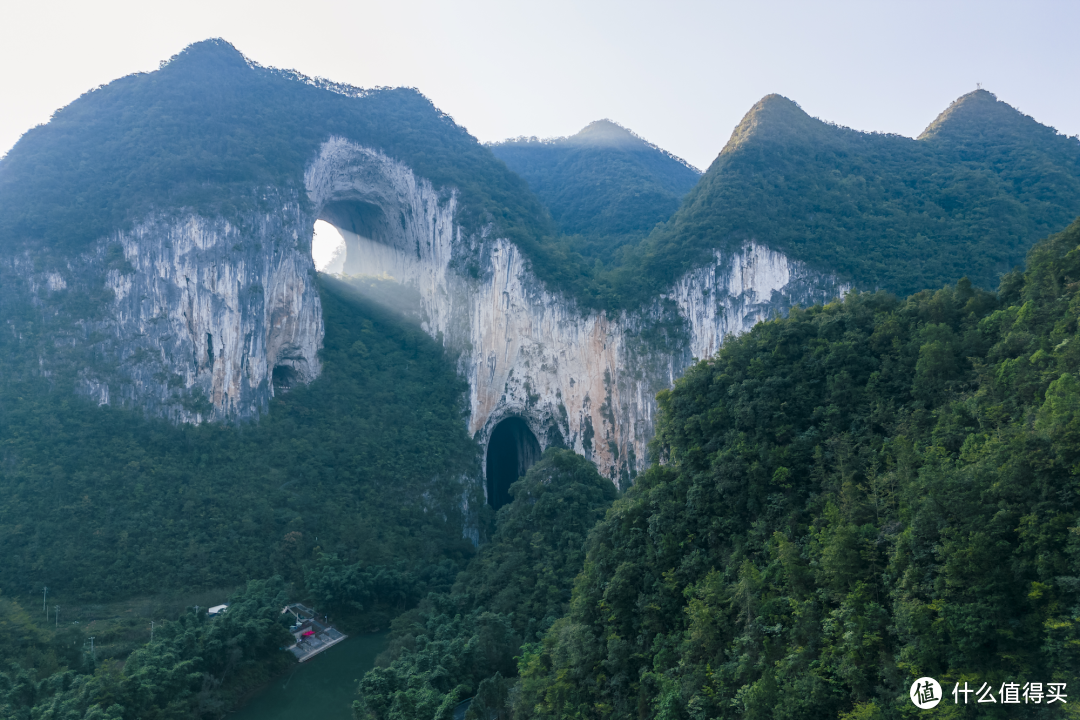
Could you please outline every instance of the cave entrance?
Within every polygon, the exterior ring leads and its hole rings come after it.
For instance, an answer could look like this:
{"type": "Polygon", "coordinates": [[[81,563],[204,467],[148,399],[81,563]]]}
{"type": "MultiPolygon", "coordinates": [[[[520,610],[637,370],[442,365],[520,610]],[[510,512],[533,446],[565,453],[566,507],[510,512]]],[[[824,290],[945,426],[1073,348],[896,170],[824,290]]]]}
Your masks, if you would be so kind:
{"type": "Polygon", "coordinates": [[[345,239],[341,232],[332,224],[323,220],[317,220],[314,225],[311,251],[316,271],[327,273],[343,273],[347,253],[345,239]]]}
{"type": "Polygon", "coordinates": [[[271,377],[274,395],[286,392],[294,386],[298,381],[298,375],[296,371],[292,366],[283,364],[274,366],[271,377]]]}
{"type": "Polygon", "coordinates": [[[488,503],[496,510],[511,501],[509,489],[528,469],[539,460],[541,453],[540,445],[525,421],[517,417],[510,417],[499,422],[494,429],[488,443],[486,462],[487,496],[488,503]]]}

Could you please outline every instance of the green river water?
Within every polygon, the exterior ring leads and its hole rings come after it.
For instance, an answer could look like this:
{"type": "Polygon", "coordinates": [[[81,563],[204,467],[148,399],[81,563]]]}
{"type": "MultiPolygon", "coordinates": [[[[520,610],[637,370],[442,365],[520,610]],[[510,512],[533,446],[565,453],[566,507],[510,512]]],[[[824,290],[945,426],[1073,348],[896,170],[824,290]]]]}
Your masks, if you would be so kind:
{"type": "Polygon", "coordinates": [[[356,696],[357,682],[367,670],[373,667],[376,656],[385,648],[388,632],[353,636],[277,678],[251,698],[244,706],[227,716],[228,720],[351,720],[351,705],[356,696]]]}

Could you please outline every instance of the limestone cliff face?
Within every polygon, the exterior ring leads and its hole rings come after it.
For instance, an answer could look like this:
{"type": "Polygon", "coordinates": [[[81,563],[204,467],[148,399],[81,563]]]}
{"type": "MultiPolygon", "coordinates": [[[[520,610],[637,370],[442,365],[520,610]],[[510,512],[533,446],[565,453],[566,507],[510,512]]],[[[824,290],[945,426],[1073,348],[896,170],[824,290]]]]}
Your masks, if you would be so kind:
{"type": "Polygon", "coordinates": [[[59,298],[77,286],[88,292],[106,288],[105,311],[78,319],[69,335],[56,343],[88,347],[93,358],[80,373],[80,388],[100,402],[134,405],[181,422],[254,418],[265,410],[273,394],[318,376],[323,327],[310,250],[313,224],[319,217],[339,227],[347,241],[345,256],[336,260],[344,274],[388,277],[408,288],[424,330],[458,354],[459,369],[470,385],[469,431],[485,446],[498,422],[513,415],[525,420],[543,447],[561,443],[591,458],[604,474],[625,485],[643,466],[656,412],[655,393],[671,384],[695,358],[710,357],[725,339],[791,307],[831,300],[845,290],[834,276],[814,271],[754,241],[682,276],[667,293],[644,307],[614,315],[581,308],[573,300],[540,284],[516,245],[489,232],[465,233],[456,221],[457,201],[454,191],[438,191],[404,165],[374,150],[333,138],[324,144],[305,172],[306,199],[267,189],[260,199],[264,211],[230,219],[178,214],[148,217],[132,229],[101,240],[94,250],[49,271],[36,270],[29,256],[6,259],[8,268],[29,278],[29,293],[59,298]]]}
{"type": "Polygon", "coordinates": [[[246,218],[242,228],[222,219],[210,221],[193,215],[169,222],[152,219],[116,237],[131,271],[109,270],[106,283],[114,295],[114,314],[102,325],[120,341],[118,350],[128,377],[134,384],[133,400],[148,404],[163,403],[166,414],[182,421],[257,417],[276,390],[314,379],[319,373],[318,351],[323,337],[322,315],[309,254],[311,222],[296,202],[282,204],[279,212],[246,218]],[[169,406],[169,383],[206,398],[209,408],[182,402],[169,406]]]}
{"type": "Polygon", "coordinates": [[[779,314],[797,303],[805,305],[830,300],[845,290],[833,275],[818,273],[762,245],[750,243],[728,257],[717,252],[715,262],[684,275],[667,294],[644,308],[615,315],[580,309],[574,301],[541,286],[516,245],[483,232],[466,237],[454,221],[456,201],[452,194],[442,196],[406,167],[377,152],[334,139],[326,144],[304,178],[318,214],[341,229],[347,245],[341,268],[346,275],[386,276],[417,290],[424,329],[460,354],[459,368],[470,384],[470,430],[484,445],[498,421],[511,416],[524,418],[543,446],[560,442],[591,458],[604,473],[624,485],[642,468],[652,433],[656,392],[669,386],[694,359],[709,357],[728,335],[744,332],[760,320],[779,314]]]}
{"type": "Polygon", "coordinates": [[[56,344],[85,349],[77,386],[99,402],[135,406],[179,422],[252,418],[264,411],[275,390],[314,379],[319,373],[318,351],[324,336],[321,311],[309,250],[312,219],[300,209],[299,198],[284,199],[267,195],[264,199],[276,212],[254,214],[232,221],[188,215],[146,218],[132,229],[101,240],[94,249],[36,276],[29,257],[8,259],[12,271],[28,276],[31,295],[45,291],[44,303],[59,315],[74,313],[74,323],[60,324],[56,332],[56,344]],[[72,290],[104,298],[105,307],[81,318],[62,293],[72,290]]]}

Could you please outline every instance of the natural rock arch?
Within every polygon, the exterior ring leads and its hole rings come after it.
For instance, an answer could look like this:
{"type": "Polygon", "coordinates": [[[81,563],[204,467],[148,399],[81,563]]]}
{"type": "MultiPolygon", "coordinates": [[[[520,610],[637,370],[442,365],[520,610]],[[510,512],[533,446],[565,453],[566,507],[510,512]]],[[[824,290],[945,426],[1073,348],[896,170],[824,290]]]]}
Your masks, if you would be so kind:
{"type": "Polygon", "coordinates": [[[758,321],[782,313],[793,304],[811,304],[836,297],[845,290],[834,275],[815,271],[751,240],[736,251],[716,254],[716,261],[686,273],[670,290],[642,308],[612,313],[580,307],[573,299],[540,284],[518,246],[493,232],[495,225],[465,231],[457,221],[457,191],[435,188],[402,163],[378,151],[336,137],[328,140],[305,172],[305,186],[316,217],[337,227],[345,241],[344,274],[392,278],[416,296],[406,304],[425,331],[458,356],[458,370],[469,383],[469,433],[484,447],[489,447],[498,423],[513,416],[537,431],[536,452],[549,445],[565,445],[593,461],[601,472],[624,488],[646,463],[658,391],[669,387],[694,358],[709,357],[727,335],[742,333],[758,321]]]}
{"type": "MultiPolygon", "coordinates": [[[[468,432],[486,449],[498,423],[513,415],[532,428],[539,448],[561,444],[591,459],[602,473],[624,487],[644,464],[656,409],[655,392],[667,388],[695,357],[708,357],[726,336],[736,334],[796,303],[809,304],[834,297],[843,290],[833,275],[814,271],[753,242],[681,277],[666,293],[641,308],[613,313],[580,307],[573,299],[539,282],[524,254],[491,223],[464,229],[457,219],[458,195],[453,188],[436,188],[397,159],[338,137],[324,143],[305,171],[304,188],[266,187],[263,206],[238,218],[161,215],[104,239],[65,271],[70,279],[106,275],[113,311],[92,326],[122,361],[111,375],[86,374],[83,391],[103,404],[118,399],[182,422],[254,418],[265,410],[274,394],[319,376],[323,323],[310,248],[315,221],[322,219],[341,229],[347,250],[343,272],[393,278],[405,289],[392,299],[457,357],[458,371],[468,382],[468,432]],[[107,265],[111,246],[120,245],[127,264],[118,269],[107,265]]],[[[34,287],[60,293],[67,281],[58,272],[47,276],[24,265],[34,287]]]]}

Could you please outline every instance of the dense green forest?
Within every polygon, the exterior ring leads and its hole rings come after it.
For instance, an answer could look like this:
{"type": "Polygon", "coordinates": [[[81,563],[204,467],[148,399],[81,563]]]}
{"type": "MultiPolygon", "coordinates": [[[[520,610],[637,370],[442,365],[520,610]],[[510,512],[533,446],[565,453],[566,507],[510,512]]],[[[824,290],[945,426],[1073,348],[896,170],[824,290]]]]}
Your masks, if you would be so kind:
{"type": "Polygon", "coordinates": [[[1034,241],[1065,228],[1080,212],[1080,139],[1063,136],[1000,101],[983,89],[958,98],[918,139],[854,131],[811,118],[792,101],[776,95],[767,96],[746,115],[729,142],[671,220],[636,247],[614,272],[610,283],[624,303],[655,295],[682,273],[710,259],[713,248],[732,248],[752,238],[819,268],[827,268],[864,290],[884,289],[904,295],[969,277],[978,288],[995,289],[1000,275],[1020,264],[1034,241]]]}
{"type": "MultiPolygon", "coordinates": [[[[74,393],[79,366],[41,373],[42,351],[67,352],[50,332],[49,305],[6,297],[0,347],[0,713],[5,717],[109,719],[216,717],[242,692],[284,666],[277,611],[286,593],[306,595],[357,628],[394,627],[383,663],[364,678],[355,711],[362,720],[442,716],[460,700],[475,695],[470,717],[896,718],[908,714],[907,685],[920,674],[959,683],[1064,682],[1080,688],[1080,223],[1033,248],[1026,269],[999,276],[1021,261],[1034,239],[1065,227],[1080,211],[1080,140],[1065,138],[981,91],[960,98],[917,139],[861,133],[815,120],[785,98],[769,96],[751,110],[707,173],[678,206],[690,177],[659,149],[614,151],[587,131],[579,144],[518,142],[487,149],[414,90],[357,90],[253,65],[222,40],[190,47],[154,73],[131,76],[92,91],[31,132],[0,162],[0,251],[33,253],[39,271],[151,212],[165,209],[228,217],[260,206],[260,187],[302,190],[303,169],[323,140],[336,134],[382,150],[462,199],[460,222],[469,231],[489,223],[521,246],[542,280],[595,308],[632,307],[654,298],[685,270],[753,238],[872,291],[918,292],[906,299],[871,291],[759,325],[692,369],[661,397],[651,466],[621,500],[588,462],[566,451],[548,451],[495,517],[480,495],[478,445],[465,432],[466,387],[441,345],[346,282],[319,279],[326,331],[320,379],[278,396],[258,424],[177,427],[129,409],[101,407],[74,393]],[[66,601],[105,601],[167,592],[235,588],[250,578],[226,619],[186,613],[122,662],[88,656],[75,629],[38,625],[24,611],[45,586],[66,601]]],[[[103,293],[72,299],[90,318],[107,306],[103,293]]],[[[1044,705],[1023,710],[1030,717],[1051,716],[1044,705]]],[[[979,716],[1009,717],[1000,703],[979,716]]]]}
{"type": "MultiPolygon", "coordinates": [[[[382,572],[388,592],[377,604],[395,613],[402,581],[418,599],[430,588],[447,588],[474,550],[464,533],[480,530],[485,518],[465,516],[461,500],[469,494],[471,508],[483,507],[482,489],[467,478],[479,476],[478,447],[465,431],[465,386],[442,348],[417,327],[364,299],[346,283],[320,276],[320,290],[326,327],[321,378],[273,399],[269,414],[253,425],[178,427],[129,410],[98,406],[73,392],[74,375],[44,378],[10,371],[0,379],[0,588],[10,597],[40,591],[43,584],[70,598],[106,600],[167,590],[228,587],[240,580],[279,574],[291,581],[303,581],[303,566],[323,553],[382,572]]],[[[9,369],[36,362],[36,340],[0,333],[0,353],[9,369]]]]}
{"type": "Polygon", "coordinates": [[[599,475],[591,462],[569,451],[551,448],[512,489],[514,501],[498,511],[493,535],[463,572],[444,575],[442,584],[418,581],[415,573],[357,563],[345,564],[335,554],[304,560],[305,585],[289,588],[281,578],[249,582],[230,597],[228,612],[209,619],[204,608],[190,608],[176,620],[158,623],[152,640],[119,657],[94,659],[83,631],[69,625],[54,629],[35,623],[17,601],[0,595],[0,716],[14,720],[140,720],[221,717],[243,693],[295,662],[282,648],[292,642],[280,608],[299,591],[338,618],[371,618],[372,607],[396,614],[390,645],[377,667],[364,677],[354,711],[359,718],[441,718],[462,699],[474,697],[470,720],[508,713],[516,671],[516,658],[524,644],[537,642],[548,627],[568,610],[573,580],[584,564],[586,536],[618,495],[613,483],[599,475]]]}
{"type": "MultiPolygon", "coordinates": [[[[612,308],[637,306],[663,292],[679,275],[712,260],[714,249],[731,251],[754,239],[815,267],[829,270],[863,290],[885,289],[902,295],[969,277],[977,287],[992,289],[1001,275],[1020,264],[1034,240],[1064,228],[1080,211],[1080,140],[1063,136],[980,90],[958,99],[916,139],[850,130],[810,117],[790,100],[772,94],[751,108],[711,167],[672,213],[682,185],[658,177],[674,160],[657,150],[631,155],[577,136],[556,141],[516,140],[491,146],[496,155],[528,182],[569,237],[547,244],[576,262],[573,273],[564,272],[557,279],[589,304],[612,308]]],[[[534,264],[543,269],[548,256],[534,254],[534,264]]]]}
{"type": "MultiPolygon", "coordinates": [[[[567,450],[552,448],[511,489],[514,501],[498,510],[495,532],[448,592],[430,594],[419,607],[398,617],[392,625],[391,646],[374,669],[365,674],[353,712],[361,720],[426,720],[443,717],[462,700],[474,697],[467,720],[487,720],[495,714],[508,718],[509,692],[516,674],[515,659],[524,643],[535,643],[549,626],[567,611],[574,577],[582,570],[586,535],[617,496],[613,483],[599,475],[590,461],[567,450]]],[[[345,601],[347,594],[325,600],[345,601]]]]}
{"type": "Polygon", "coordinates": [[[66,641],[74,635],[66,630],[55,632],[35,627],[18,604],[0,596],[4,632],[0,637],[4,666],[0,668],[0,715],[7,720],[163,720],[177,718],[220,718],[245,690],[253,688],[296,660],[281,648],[292,640],[280,610],[288,598],[281,577],[263,581],[251,581],[229,598],[229,609],[225,614],[209,618],[204,608],[158,625],[152,641],[132,652],[125,662],[105,661],[98,663],[87,647],[70,647],[66,641]]]}
{"type": "Polygon", "coordinates": [[[295,661],[279,650],[289,637],[277,620],[286,598],[325,600],[335,567],[348,566],[355,591],[347,607],[325,606],[351,629],[378,629],[431,592],[446,592],[475,551],[473,539],[486,537],[491,518],[478,483],[478,447],[465,431],[465,387],[443,349],[414,324],[368,300],[371,289],[320,276],[320,292],[326,329],[320,379],[274,398],[269,413],[256,425],[179,427],[127,410],[97,406],[73,393],[74,375],[45,377],[15,371],[34,359],[39,342],[26,334],[0,337],[0,351],[10,371],[0,381],[0,596],[0,717],[65,719],[218,718],[244,693],[295,661]],[[174,621],[158,623],[153,644],[146,646],[148,620],[177,615],[154,610],[176,602],[138,601],[146,610],[121,612],[121,598],[197,597],[200,589],[223,601],[225,588],[277,573],[279,579],[251,583],[232,598],[229,613],[212,621],[190,610],[174,621]],[[25,613],[49,586],[49,604],[62,603],[64,624],[25,613]],[[97,664],[89,653],[89,636],[97,634],[97,664]]]}
{"type": "Polygon", "coordinates": [[[209,40],[191,45],[155,72],[130,75],[88,92],[54,114],[49,123],[29,130],[0,163],[0,247],[7,251],[22,244],[57,253],[71,252],[143,218],[150,211],[191,209],[208,216],[260,208],[260,189],[270,185],[303,193],[303,173],[323,142],[335,135],[381,150],[445,190],[457,189],[463,205],[459,220],[467,229],[491,221],[506,235],[527,245],[549,232],[547,215],[525,184],[464,130],[415,90],[380,88],[364,90],[307,79],[295,73],[257,67],[224,40],[209,40]]]}
{"type": "MultiPolygon", "coordinates": [[[[858,294],[757,326],[690,370],[661,395],[653,464],[590,533],[585,568],[575,587],[570,611],[522,656],[515,718],[901,718],[918,712],[908,699],[909,684],[921,675],[935,677],[946,690],[939,716],[973,717],[974,708],[953,705],[953,685],[992,686],[996,698],[1004,682],[1080,685],[1080,231],[1080,221],[1031,250],[1026,271],[1006,275],[997,294],[982,291],[967,281],[900,300],[886,293],[858,294]]],[[[978,718],[1057,717],[1078,707],[1070,697],[1068,706],[979,704],[978,718]]]]}
{"type": "Polygon", "coordinates": [[[682,198],[699,180],[701,173],[681,160],[650,144],[610,120],[601,120],[592,123],[574,136],[547,140],[522,138],[489,145],[495,156],[528,182],[529,186],[550,211],[559,228],[568,235],[577,236],[574,248],[590,258],[600,257],[622,244],[639,241],[658,223],[666,221],[677,209],[682,198]]]}

